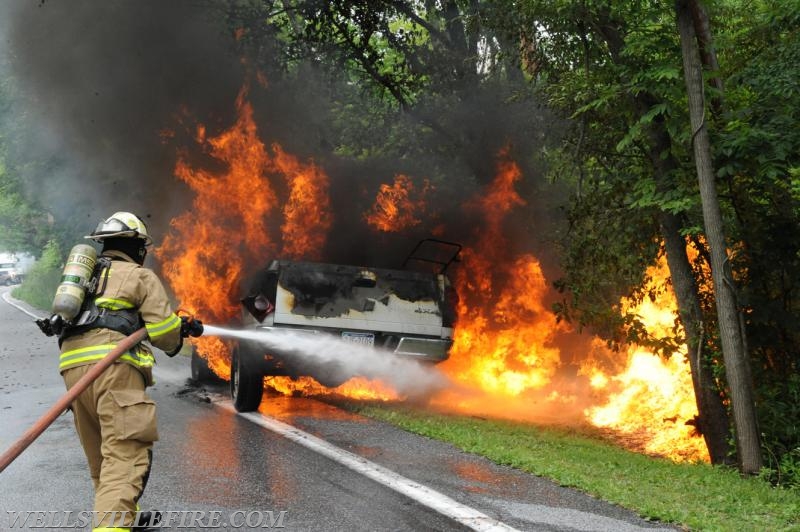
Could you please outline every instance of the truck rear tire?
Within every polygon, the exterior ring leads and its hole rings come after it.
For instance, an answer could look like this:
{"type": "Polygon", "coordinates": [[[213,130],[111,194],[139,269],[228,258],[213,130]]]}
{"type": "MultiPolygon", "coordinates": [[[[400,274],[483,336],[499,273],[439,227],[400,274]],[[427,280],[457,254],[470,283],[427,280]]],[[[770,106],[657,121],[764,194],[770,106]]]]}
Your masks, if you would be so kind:
{"type": "Polygon", "coordinates": [[[238,346],[233,349],[232,354],[230,388],[232,400],[237,411],[242,412],[248,412],[257,410],[262,398],[263,392],[263,373],[259,368],[253,367],[257,365],[249,362],[242,357],[238,346]]]}

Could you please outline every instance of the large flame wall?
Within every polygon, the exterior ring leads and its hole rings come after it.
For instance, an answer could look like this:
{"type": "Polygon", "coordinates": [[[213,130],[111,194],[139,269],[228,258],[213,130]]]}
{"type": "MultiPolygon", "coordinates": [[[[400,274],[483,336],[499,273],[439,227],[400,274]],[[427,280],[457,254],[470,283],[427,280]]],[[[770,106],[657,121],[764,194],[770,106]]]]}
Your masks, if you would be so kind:
{"type": "MultiPolygon", "coordinates": [[[[536,257],[512,252],[503,230],[509,213],[526,205],[515,189],[524,175],[505,152],[498,154],[497,171],[491,183],[463,205],[463,212],[480,222],[453,278],[459,295],[458,318],[451,358],[441,366],[451,377],[455,385],[433,401],[441,408],[534,420],[584,422],[613,431],[636,449],[680,459],[707,459],[702,440],[687,424],[697,415],[685,353],[676,353],[666,361],[633,345],[626,353],[610,353],[599,340],[575,344],[569,339],[577,334],[564,323],[559,323],[546,303],[551,288],[536,257]],[[611,374],[596,361],[613,358],[622,370],[611,374]],[[588,345],[587,353],[563,353],[567,345],[588,345]]],[[[211,138],[200,125],[195,138],[204,151],[225,169],[217,172],[191,166],[180,156],[174,174],[194,192],[192,209],[172,220],[170,233],[157,251],[165,265],[165,275],[181,305],[212,323],[229,323],[239,314],[238,291],[244,264],[262,265],[272,257],[319,259],[332,225],[328,175],[312,162],[302,162],[274,142],[268,149],[258,136],[252,108],[243,89],[236,103],[240,114],[235,125],[211,138]]],[[[435,189],[426,180],[400,175],[377,190],[373,206],[365,212],[338,213],[359,219],[377,232],[400,232],[425,224],[429,196],[435,189]]],[[[649,302],[635,310],[654,331],[674,324],[675,300],[667,290],[659,301],[649,302]]],[[[229,378],[229,348],[216,338],[200,338],[198,347],[218,375],[229,378]]],[[[335,391],[357,397],[396,397],[392,390],[381,384],[355,378],[335,391]]],[[[286,391],[302,388],[327,391],[309,378],[297,383],[275,378],[271,384],[286,391]]],[[[653,276],[667,276],[663,265],[653,276]]]]}

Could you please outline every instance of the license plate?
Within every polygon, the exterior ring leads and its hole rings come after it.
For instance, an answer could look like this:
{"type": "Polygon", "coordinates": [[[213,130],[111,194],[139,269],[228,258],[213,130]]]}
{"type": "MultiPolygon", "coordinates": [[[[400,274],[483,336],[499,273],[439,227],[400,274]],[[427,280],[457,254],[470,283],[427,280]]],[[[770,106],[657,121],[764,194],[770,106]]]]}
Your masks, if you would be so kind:
{"type": "Polygon", "coordinates": [[[342,332],[341,340],[351,343],[362,345],[373,346],[374,344],[374,334],[368,333],[342,332]]]}

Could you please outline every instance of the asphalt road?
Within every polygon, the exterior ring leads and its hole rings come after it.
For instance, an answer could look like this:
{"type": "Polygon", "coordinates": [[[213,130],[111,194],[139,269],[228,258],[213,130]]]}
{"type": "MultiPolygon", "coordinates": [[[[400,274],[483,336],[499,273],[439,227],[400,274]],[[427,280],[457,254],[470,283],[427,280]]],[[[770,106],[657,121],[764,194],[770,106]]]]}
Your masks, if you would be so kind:
{"type": "MultiPolygon", "coordinates": [[[[141,508],[174,512],[169,530],[237,530],[273,526],[289,530],[504,530],[569,531],[631,531],[669,528],[643,520],[626,510],[544,480],[457,450],[449,445],[408,433],[388,425],[356,416],[319,402],[300,398],[269,397],[267,414],[235,415],[221,387],[193,385],[189,380],[188,357],[169,358],[158,352],[155,385],[149,392],[159,405],[159,440],[155,448],[153,471],[141,508]],[[262,426],[288,424],[291,439],[262,426]],[[470,514],[459,521],[447,514],[470,514]],[[206,512],[201,514],[176,513],[188,511],[206,512]]],[[[32,529],[73,530],[62,526],[91,508],[93,495],[84,457],[72,425],[71,413],[60,416],[51,427],[0,475],[0,530],[32,529]],[[10,528],[12,516],[26,512],[51,512],[25,527],[10,528]]],[[[57,369],[57,349],[55,341],[40,334],[31,317],[5,301],[0,302],[0,451],[4,451],[65,391],[57,369]]]]}

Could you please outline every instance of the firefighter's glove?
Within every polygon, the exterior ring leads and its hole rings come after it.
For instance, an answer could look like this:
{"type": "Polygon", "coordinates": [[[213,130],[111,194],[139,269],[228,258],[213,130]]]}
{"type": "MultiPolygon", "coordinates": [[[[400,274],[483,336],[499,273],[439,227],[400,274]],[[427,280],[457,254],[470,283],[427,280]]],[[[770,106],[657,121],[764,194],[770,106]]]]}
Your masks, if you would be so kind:
{"type": "Polygon", "coordinates": [[[62,316],[55,314],[48,318],[37,319],[35,322],[42,332],[47,336],[52,336],[57,335],[59,337],[65,326],[62,316]]]}
{"type": "Polygon", "coordinates": [[[202,322],[189,316],[181,316],[181,336],[184,338],[191,336],[194,337],[198,337],[202,335],[204,330],[202,322]]]}

